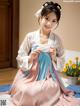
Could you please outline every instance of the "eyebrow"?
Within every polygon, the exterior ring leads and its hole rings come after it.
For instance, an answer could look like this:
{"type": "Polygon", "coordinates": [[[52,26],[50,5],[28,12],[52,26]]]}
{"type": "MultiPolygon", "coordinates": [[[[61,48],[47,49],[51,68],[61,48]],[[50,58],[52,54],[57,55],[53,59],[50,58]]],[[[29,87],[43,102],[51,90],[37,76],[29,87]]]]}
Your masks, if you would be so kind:
{"type": "MultiPolygon", "coordinates": [[[[45,16],[45,18],[49,18],[49,16],[45,16]]],[[[56,19],[52,19],[56,21],[57,21],[57,17],[56,19]]]]}
{"type": "Polygon", "coordinates": [[[58,20],[56,19],[52,19],[56,21],[58,20]]]}

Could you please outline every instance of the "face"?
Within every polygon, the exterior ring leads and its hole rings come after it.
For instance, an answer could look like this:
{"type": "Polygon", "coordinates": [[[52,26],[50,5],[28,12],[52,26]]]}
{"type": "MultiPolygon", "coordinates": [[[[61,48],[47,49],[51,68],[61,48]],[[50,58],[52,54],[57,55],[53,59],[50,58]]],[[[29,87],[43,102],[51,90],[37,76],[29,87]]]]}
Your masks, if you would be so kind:
{"type": "Polygon", "coordinates": [[[55,13],[52,12],[50,13],[46,16],[42,16],[40,20],[40,24],[41,30],[45,32],[45,33],[49,33],[52,29],[54,29],[58,22],[57,23],[57,18],[55,14],[55,13]]]}

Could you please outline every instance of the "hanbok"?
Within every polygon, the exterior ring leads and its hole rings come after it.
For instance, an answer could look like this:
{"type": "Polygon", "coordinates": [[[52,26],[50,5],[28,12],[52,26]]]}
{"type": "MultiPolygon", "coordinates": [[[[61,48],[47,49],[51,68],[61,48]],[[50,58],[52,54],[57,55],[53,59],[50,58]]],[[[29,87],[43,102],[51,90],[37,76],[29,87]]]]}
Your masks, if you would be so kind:
{"type": "Polygon", "coordinates": [[[25,39],[18,53],[18,58],[17,56],[18,63],[20,67],[20,68],[17,73],[14,79],[12,86],[10,90],[11,90],[11,102],[10,106],[80,106],[80,100],[71,95],[66,95],[64,92],[65,89],[67,89],[63,86],[57,70],[60,68],[60,65],[62,69],[62,64],[64,60],[63,57],[63,50],[60,42],[58,45],[58,38],[52,34],[50,36],[47,44],[40,44],[39,39],[39,31],[35,31],[35,32],[30,33],[31,36],[28,36],[26,40],[25,39]],[[39,53],[38,58],[35,59],[32,64],[28,64],[28,60],[29,58],[28,53],[31,52],[32,52],[38,48],[41,48],[42,50],[40,54],[39,53]],[[50,47],[55,47],[56,49],[57,54],[52,61],[49,51],[50,47]],[[57,67],[53,61],[57,61],[56,56],[60,57],[58,59],[58,61],[61,63],[58,67],[57,69],[57,67]],[[23,45],[27,44],[26,45],[26,46],[23,45]],[[31,47],[31,51],[30,49],[31,47]]]}

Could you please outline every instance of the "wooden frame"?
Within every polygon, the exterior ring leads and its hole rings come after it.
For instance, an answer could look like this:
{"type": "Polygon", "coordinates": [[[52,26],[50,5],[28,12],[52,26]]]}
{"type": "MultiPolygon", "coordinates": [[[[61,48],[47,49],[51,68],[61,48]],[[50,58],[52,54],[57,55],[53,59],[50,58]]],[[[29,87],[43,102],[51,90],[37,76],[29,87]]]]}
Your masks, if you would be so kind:
{"type": "Polygon", "coordinates": [[[13,0],[12,3],[13,1],[12,11],[12,15],[13,19],[12,24],[12,61],[11,66],[13,67],[17,67],[17,63],[16,58],[19,46],[19,0],[13,0]]]}

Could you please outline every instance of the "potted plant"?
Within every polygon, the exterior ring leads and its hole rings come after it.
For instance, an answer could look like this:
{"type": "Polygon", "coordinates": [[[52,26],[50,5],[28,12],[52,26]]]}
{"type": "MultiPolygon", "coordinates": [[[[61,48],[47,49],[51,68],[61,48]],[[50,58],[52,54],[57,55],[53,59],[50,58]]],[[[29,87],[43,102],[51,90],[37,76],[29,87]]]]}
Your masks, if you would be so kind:
{"type": "Polygon", "coordinates": [[[74,61],[70,60],[65,64],[63,71],[64,74],[68,76],[68,79],[69,83],[73,84],[77,83],[78,79],[80,76],[80,62],[78,57],[75,57],[74,61]]]}

